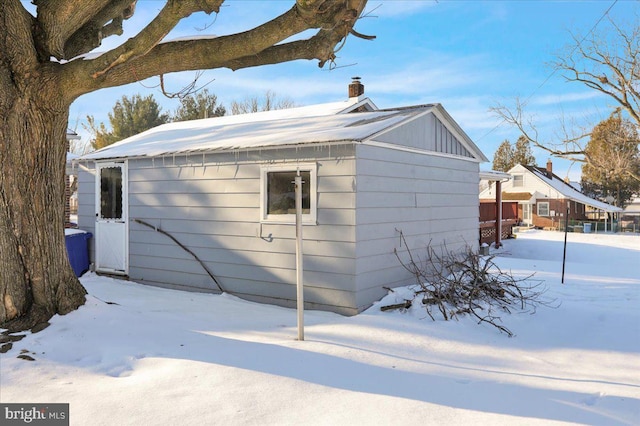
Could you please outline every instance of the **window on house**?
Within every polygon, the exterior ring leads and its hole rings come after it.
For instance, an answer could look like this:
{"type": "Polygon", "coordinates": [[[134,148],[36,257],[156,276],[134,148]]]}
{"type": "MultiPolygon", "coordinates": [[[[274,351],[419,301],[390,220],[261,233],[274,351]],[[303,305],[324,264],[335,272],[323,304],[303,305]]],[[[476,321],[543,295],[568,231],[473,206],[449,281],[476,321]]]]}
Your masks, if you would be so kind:
{"type": "Polygon", "coordinates": [[[513,178],[513,187],[523,187],[524,185],[524,176],[522,175],[514,175],[513,178]]]}
{"type": "Polygon", "coordinates": [[[317,215],[316,201],[317,197],[316,184],[316,164],[302,164],[300,165],[288,165],[268,166],[263,168],[261,174],[261,220],[265,222],[295,223],[296,208],[295,203],[295,178],[299,169],[302,180],[302,205],[303,223],[310,224],[315,224],[317,215]]]}
{"type": "Polygon", "coordinates": [[[549,216],[550,213],[549,208],[549,202],[539,202],[537,205],[537,212],[538,216],[549,216]]]}

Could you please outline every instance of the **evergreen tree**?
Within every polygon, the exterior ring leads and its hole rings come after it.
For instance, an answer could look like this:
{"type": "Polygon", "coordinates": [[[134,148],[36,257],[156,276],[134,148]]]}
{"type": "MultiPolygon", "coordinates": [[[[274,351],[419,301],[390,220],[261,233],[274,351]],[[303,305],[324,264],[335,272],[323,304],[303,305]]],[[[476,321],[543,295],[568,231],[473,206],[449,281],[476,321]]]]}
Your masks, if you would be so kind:
{"type": "Polygon", "coordinates": [[[181,104],[177,109],[173,119],[176,121],[183,121],[222,116],[226,115],[226,110],[224,106],[217,104],[217,96],[213,94],[209,94],[208,89],[203,90],[195,95],[190,95],[185,97],[180,100],[181,104]]]}
{"type": "Polygon", "coordinates": [[[529,140],[523,135],[518,138],[515,144],[513,151],[513,165],[519,164],[527,166],[535,165],[536,161],[531,149],[529,140]]]}
{"type": "Polygon", "coordinates": [[[109,145],[117,141],[117,139],[113,135],[106,127],[103,122],[96,124],[94,116],[87,115],[87,120],[88,124],[83,126],[86,130],[92,133],[93,137],[89,142],[93,150],[97,150],[109,145]]]}
{"type": "Polygon", "coordinates": [[[501,171],[505,172],[512,168],[514,164],[514,152],[510,142],[508,140],[504,140],[500,145],[496,151],[494,155],[492,169],[497,171],[501,171]]]}
{"type": "Polygon", "coordinates": [[[169,122],[169,114],[161,114],[161,108],[155,100],[152,94],[143,98],[139,93],[129,98],[125,95],[114,106],[112,112],[108,114],[109,120],[112,129],[110,132],[103,123],[97,125],[93,116],[87,116],[88,126],[84,126],[87,130],[93,133],[94,137],[90,142],[94,149],[100,149],[113,143],[121,140],[162,124],[169,122]]]}
{"type": "Polygon", "coordinates": [[[639,145],[640,141],[637,130],[632,122],[621,117],[619,111],[612,114],[608,119],[601,122],[593,130],[590,140],[585,148],[585,154],[590,159],[582,167],[582,182],[583,192],[591,197],[603,200],[610,196],[614,198],[616,206],[623,207],[633,194],[640,191],[640,182],[632,176],[640,174],[640,154],[639,145]]]}
{"type": "Polygon", "coordinates": [[[495,152],[492,168],[493,170],[506,172],[516,165],[518,164],[527,165],[535,165],[535,158],[532,153],[529,140],[523,135],[518,138],[514,147],[509,140],[504,140],[495,152]]]}

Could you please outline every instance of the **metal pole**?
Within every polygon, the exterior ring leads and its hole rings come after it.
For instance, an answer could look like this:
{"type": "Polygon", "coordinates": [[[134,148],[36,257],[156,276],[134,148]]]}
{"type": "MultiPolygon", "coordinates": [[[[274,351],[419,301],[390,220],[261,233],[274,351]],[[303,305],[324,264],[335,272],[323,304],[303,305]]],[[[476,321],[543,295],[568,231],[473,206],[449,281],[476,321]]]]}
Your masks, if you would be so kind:
{"type": "Polygon", "coordinates": [[[501,244],[502,228],[502,194],[501,185],[502,183],[499,179],[496,183],[496,215],[495,234],[496,232],[495,239],[495,248],[501,247],[502,243],[501,244]]]}
{"type": "Polygon", "coordinates": [[[303,254],[302,215],[302,178],[298,169],[298,172],[295,178],[295,196],[296,218],[296,261],[297,283],[297,308],[298,330],[298,340],[303,341],[304,339],[304,305],[303,282],[303,254]]]}
{"type": "Polygon", "coordinates": [[[561,283],[564,284],[565,266],[566,254],[567,240],[568,226],[570,207],[570,202],[567,202],[567,206],[565,218],[565,225],[564,246],[563,258],[562,269],[562,274],[561,283]]]}

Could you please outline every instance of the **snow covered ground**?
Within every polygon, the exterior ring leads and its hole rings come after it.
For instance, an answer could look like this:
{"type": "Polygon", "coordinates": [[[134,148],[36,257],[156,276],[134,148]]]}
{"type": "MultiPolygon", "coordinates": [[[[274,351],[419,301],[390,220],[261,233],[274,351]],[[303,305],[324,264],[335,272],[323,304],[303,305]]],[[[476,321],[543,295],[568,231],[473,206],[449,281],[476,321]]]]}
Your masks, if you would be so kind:
{"type": "Polygon", "coordinates": [[[10,351],[0,355],[0,402],[69,403],[71,425],[286,425],[315,424],[338,425],[444,424],[451,425],[549,424],[640,425],[640,237],[636,235],[569,234],[565,285],[560,284],[563,233],[535,231],[520,234],[496,253],[499,266],[523,277],[533,272],[550,288],[546,295],[561,302],[560,308],[540,308],[537,313],[503,316],[504,324],[517,335],[511,339],[490,325],[478,325],[470,318],[450,322],[429,320],[422,308],[401,312],[380,312],[380,303],[392,303],[398,291],[360,315],[348,317],[317,311],[306,312],[305,341],[296,341],[296,310],[246,302],[227,294],[211,295],[165,290],[88,274],[81,279],[89,293],[86,305],[69,315],[53,317],[51,326],[16,343],[10,351]],[[35,362],[16,358],[25,349],[35,362]]]}

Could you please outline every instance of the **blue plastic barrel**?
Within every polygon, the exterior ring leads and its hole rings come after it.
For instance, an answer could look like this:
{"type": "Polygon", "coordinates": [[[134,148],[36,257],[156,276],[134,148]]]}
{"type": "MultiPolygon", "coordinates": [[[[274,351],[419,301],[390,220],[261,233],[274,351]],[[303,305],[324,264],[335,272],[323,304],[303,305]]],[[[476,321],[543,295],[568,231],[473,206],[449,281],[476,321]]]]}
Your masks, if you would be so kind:
{"type": "Polygon", "coordinates": [[[93,236],[90,232],[74,230],[65,230],[65,242],[69,260],[72,268],[77,276],[79,277],[87,271],[89,270],[89,253],[88,240],[93,236]]]}

